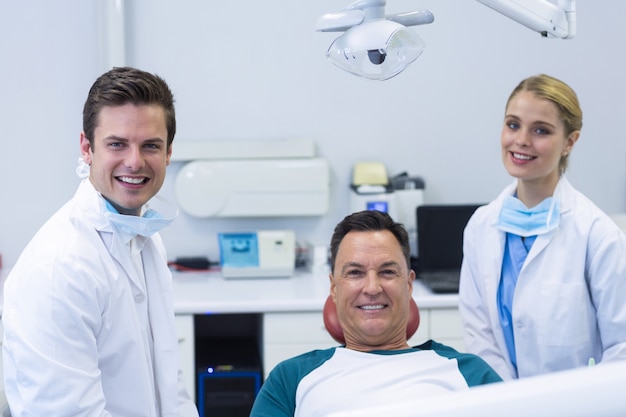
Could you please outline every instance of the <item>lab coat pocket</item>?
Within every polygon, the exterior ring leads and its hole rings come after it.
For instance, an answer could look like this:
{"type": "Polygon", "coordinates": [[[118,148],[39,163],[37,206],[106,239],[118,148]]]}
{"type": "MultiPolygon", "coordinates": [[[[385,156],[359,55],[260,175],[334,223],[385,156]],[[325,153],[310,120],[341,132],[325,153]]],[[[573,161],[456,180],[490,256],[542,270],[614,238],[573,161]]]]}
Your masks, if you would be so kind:
{"type": "Polygon", "coordinates": [[[539,305],[539,314],[537,318],[537,336],[538,344],[545,346],[573,346],[586,343],[590,341],[589,327],[589,317],[590,313],[587,289],[584,284],[570,283],[544,282],[541,287],[539,305]]]}

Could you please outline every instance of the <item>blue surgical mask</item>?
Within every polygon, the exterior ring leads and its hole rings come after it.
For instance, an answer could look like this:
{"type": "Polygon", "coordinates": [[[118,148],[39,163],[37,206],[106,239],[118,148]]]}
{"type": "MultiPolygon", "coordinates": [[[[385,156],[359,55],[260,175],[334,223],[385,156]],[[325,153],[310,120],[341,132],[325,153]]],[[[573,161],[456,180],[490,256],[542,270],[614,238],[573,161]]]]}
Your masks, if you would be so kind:
{"type": "Polygon", "coordinates": [[[502,208],[500,212],[497,225],[498,229],[507,232],[524,237],[539,235],[546,233],[558,227],[560,219],[560,210],[559,201],[553,197],[548,197],[535,207],[528,209],[518,198],[511,196],[507,196],[504,201],[502,208]]]}
{"type": "MultiPolygon", "coordinates": [[[[159,213],[152,209],[147,209],[142,216],[126,215],[121,215],[110,202],[103,198],[106,210],[104,214],[124,235],[123,239],[126,243],[136,236],[150,237],[164,227],[170,224],[178,214],[178,210],[168,207],[167,210],[172,212],[170,218],[165,218],[159,213]]],[[[88,178],[90,173],[90,166],[84,162],[83,158],[79,156],[76,170],[76,174],[82,179],[88,178]]],[[[153,198],[159,199],[158,195],[153,198]]]]}
{"type": "Polygon", "coordinates": [[[163,218],[157,211],[150,209],[146,210],[142,216],[128,215],[121,214],[115,209],[111,203],[104,199],[106,209],[105,216],[125,235],[129,238],[139,235],[148,238],[158,231],[172,222],[173,218],[167,219],[163,218]]]}

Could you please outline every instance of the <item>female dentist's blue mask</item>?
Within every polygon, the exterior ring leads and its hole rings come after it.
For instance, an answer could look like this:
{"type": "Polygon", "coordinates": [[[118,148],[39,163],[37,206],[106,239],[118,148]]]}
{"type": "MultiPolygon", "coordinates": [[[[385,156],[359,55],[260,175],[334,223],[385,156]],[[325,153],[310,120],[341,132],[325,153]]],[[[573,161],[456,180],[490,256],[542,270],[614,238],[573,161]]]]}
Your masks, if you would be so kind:
{"type": "Polygon", "coordinates": [[[546,233],[558,227],[560,220],[560,207],[558,199],[552,197],[548,197],[535,207],[528,209],[518,198],[511,196],[507,196],[500,212],[497,225],[498,229],[507,232],[524,237],[539,235],[546,233]]]}

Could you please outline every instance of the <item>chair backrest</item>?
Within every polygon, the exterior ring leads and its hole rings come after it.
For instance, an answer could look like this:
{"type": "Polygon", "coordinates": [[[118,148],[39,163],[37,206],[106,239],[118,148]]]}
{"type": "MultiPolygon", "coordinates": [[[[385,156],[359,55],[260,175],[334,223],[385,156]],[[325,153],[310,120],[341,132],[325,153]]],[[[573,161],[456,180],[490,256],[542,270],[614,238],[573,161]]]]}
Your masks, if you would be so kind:
{"type": "MultiPolygon", "coordinates": [[[[341,344],[345,344],[345,338],[337,316],[336,305],[329,294],[325,302],[323,310],[323,317],[325,328],[333,338],[335,340],[341,344]]],[[[420,322],[420,316],[418,307],[413,298],[411,298],[410,304],[409,319],[406,332],[407,340],[409,340],[416,332],[420,322]]]]}

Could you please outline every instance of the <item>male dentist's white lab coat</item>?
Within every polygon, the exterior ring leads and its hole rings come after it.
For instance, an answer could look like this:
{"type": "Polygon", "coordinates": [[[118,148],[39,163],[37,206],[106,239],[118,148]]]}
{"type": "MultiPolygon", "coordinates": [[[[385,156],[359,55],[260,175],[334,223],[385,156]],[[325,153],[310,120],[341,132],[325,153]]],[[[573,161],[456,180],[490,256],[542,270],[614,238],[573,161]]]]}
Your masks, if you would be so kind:
{"type": "Polygon", "coordinates": [[[514,295],[512,317],[518,368],[517,373],[510,362],[498,314],[497,299],[505,242],[505,233],[498,230],[496,224],[504,198],[514,193],[515,184],[511,184],[489,205],[479,208],[468,223],[464,235],[464,251],[459,298],[459,306],[464,323],[466,348],[484,359],[505,379],[529,376],[584,366],[593,358],[597,362],[626,358],[626,237],[610,218],[562,177],[554,194],[560,201],[560,224],[557,229],[537,237],[521,269],[514,295]]]}
{"type": "Polygon", "coordinates": [[[184,387],[179,373],[177,338],[175,332],[171,279],[162,242],[157,233],[148,239],[137,237],[134,242],[144,245],[142,253],[146,281],[138,274],[125,237],[106,219],[103,199],[86,178],[80,185],[73,199],[64,205],[40,230],[26,248],[8,277],[5,285],[3,318],[4,330],[3,352],[5,389],[13,416],[78,416],[159,417],[198,416],[196,408],[184,387]],[[149,342],[150,336],[154,340],[153,353],[149,342]]]}

